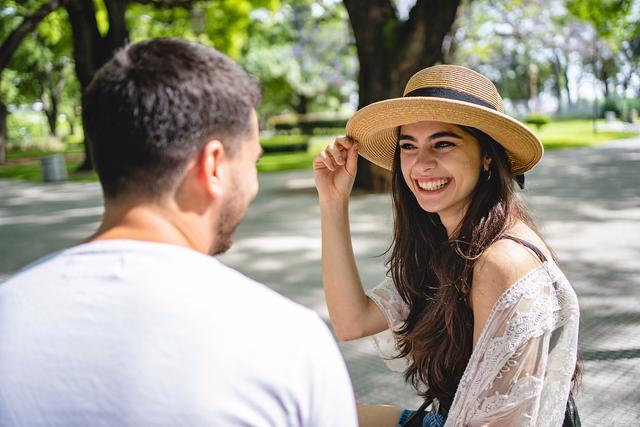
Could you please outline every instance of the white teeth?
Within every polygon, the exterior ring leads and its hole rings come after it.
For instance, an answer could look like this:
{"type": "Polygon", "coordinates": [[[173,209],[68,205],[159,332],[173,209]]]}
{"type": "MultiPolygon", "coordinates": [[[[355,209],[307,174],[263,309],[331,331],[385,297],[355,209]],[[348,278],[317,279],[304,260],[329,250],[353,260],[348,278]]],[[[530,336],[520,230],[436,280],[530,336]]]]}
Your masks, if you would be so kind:
{"type": "Polygon", "coordinates": [[[431,191],[439,190],[440,189],[446,185],[449,181],[449,179],[437,179],[439,180],[422,181],[418,180],[417,183],[420,188],[424,190],[431,191]]]}

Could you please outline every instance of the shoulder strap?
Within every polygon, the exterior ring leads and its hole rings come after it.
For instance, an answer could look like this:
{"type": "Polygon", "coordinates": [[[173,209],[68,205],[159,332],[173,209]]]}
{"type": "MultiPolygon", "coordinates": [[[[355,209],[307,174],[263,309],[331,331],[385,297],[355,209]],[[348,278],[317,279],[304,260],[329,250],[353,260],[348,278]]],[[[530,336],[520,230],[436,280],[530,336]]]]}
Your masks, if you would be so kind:
{"type": "Polygon", "coordinates": [[[502,238],[511,240],[522,245],[526,247],[536,254],[536,255],[540,260],[543,263],[547,261],[547,259],[543,252],[536,246],[533,244],[529,242],[519,238],[513,236],[507,235],[503,235],[502,238]]]}
{"type": "Polygon", "coordinates": [[[426,415],[426,408],[432,403],[432,399],[427,399],[400,427],[422,427],[423,424],[423,420],[426,415]]]}

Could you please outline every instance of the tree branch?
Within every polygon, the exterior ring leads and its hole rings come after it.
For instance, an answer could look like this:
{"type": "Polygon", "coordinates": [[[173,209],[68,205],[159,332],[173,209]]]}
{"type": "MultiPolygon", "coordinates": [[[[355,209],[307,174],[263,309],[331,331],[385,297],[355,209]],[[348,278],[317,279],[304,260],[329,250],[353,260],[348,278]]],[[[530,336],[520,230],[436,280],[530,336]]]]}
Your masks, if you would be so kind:
{"type": "Polygon", "coordinates": [[[134,3],[153,6],[157,8],[173,8],[178,7],[188,9],[197,3],[204,1],[202,0],[127,0],[128,3],[134,3]]]}
{"type": "Polygon", "coordinates": [[[9,35],[0,46],[0,73],[8,64],[11,58],[20,45],[23,39],[35,29],[39,23],[51,13],[66,4],[68,0],[51,0],[44,4],[38,9],[29,15],[25,16],[22,21],[9,35]]]}

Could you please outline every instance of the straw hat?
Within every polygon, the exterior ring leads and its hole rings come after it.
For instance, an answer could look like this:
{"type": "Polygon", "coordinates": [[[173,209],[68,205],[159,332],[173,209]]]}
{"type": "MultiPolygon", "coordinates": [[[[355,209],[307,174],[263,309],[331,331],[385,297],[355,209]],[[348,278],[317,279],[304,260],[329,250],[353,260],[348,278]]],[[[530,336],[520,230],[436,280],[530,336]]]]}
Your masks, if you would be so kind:
{"type": "Polygon", "coordinates": [[[346,135],[359,142],[359,153],[368,160],[386,169],[391,169],[395,147],[397,143],[397,127],[403,125],[421,121],[436,121],[473,127],[478,129],[490,136],[505,148],[511,165],[513,174],[518,175],[530,170],[543,156],[543,147],[537,136],[527,127],[515,119],[505,114],[502,99],[491,81],[475,71],[461,66],[449,65],[438,65],[421,70],[413,75],[405,87],[403,97],[385,100],[368,105],[357,112],[348,122],[346,128],[346,135]]]}

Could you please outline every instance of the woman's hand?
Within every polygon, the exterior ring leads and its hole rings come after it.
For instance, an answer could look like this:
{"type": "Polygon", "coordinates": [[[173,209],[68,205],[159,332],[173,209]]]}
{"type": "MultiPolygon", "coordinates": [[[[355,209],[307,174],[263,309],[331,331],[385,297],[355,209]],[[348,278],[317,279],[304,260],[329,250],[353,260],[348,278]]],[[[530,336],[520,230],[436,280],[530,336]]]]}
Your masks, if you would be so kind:
{"type": "Polygon", "coordinates": [[[339,137],[314,159],[313,167],[316,184],[317,189],[321,200],[343,200],[348,198],[351,192],[357,171],[357,142],[347,137],[339,137]]]}

